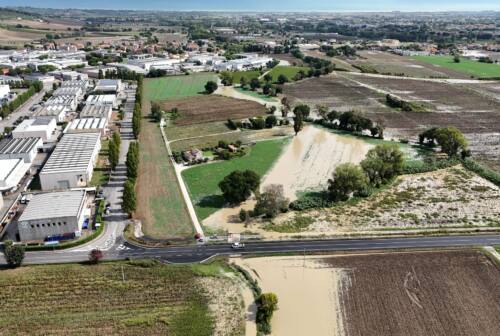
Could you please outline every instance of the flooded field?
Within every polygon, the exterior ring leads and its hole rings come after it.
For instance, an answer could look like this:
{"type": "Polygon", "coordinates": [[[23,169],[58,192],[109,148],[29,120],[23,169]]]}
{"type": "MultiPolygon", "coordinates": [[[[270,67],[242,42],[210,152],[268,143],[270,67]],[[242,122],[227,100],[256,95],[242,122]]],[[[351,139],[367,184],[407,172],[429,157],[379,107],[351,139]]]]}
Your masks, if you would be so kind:
{"type": "MultiPolygon", "coordinates": [[[[282,155],[263,179],[261,184],[262,188],[271,184],[283,184],[285,195],[291,200],[297,199],[297,193],[303,191],[326,189],[327,181],[332,177],[333,172],[338,165],[346,162],[357,163],[361,162],[372,145],[356,138],[334,134],[326,130],[312,126],[306,126],[290,143],[284,150],[282,155]]],[[[249,200],[238,207],[221,209],[206,219],[203,224],[211,228],[227,230],[231,232],[241,232],[245,229],[237,217],[241,208],[248,210],[252,209],[255,204],[255,200],[249,200]]]]}
{"type": "Polygon", "coordinates": [[[342,319],[340,308],[340,291],[343,273],[341,269],[332,268],[319,257],[265,257],[263,258],[239,259],[235,262],[249,271],[257,280],[263,291],[277,293],[279,309],[274,313],[272,324],[272,335],[302,336],[307,335],[344,335],[342,319]],[[308,287],[303,284],[314,284],[308,287]]]}
{"type": "Polygon", "coordinates": [[[292,200],[297,199],[297,193],[301,191],[312,190],[321,190],[325,189],[328,179],[330,179],[336,167],[340,164],[348,162],[357,164],[363,160],[367,152],[372,146],[364,141],[356,138],[334,134],[328,131],[312,126],[306,126],[291,142],[268,174],[263,179],[262,186],[273,184],[282,184],[284,187],[285,195],[292,200]]]}

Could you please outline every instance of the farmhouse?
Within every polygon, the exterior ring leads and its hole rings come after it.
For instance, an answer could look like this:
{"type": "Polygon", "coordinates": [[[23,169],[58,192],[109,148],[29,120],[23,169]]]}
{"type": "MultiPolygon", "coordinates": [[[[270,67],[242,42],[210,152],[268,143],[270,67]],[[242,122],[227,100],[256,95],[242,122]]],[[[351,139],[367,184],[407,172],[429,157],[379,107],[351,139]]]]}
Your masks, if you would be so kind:
{"type": "Polygon", "coordinates": [[[43,240],[50,236],[79,235],[82,229],[82,225],[85,217],[89,217],[89,213],[86,200],[86,192],[82,190],[69,191],[35,194],[18,220],[18,227],[21,241],[43,240]]]}
{"type": "Polygon", "coordinates": [[[34,137],[35,138],[17,138],[6,140],[0,142],[0,160],[21,159],[26,163],[33,163],[35,157],[38,152],[39,148],[43,147],[42,139],[34,137]]]}
{"type": "Polygon", "coordinates": [[[47,142],[52,136],[56,128],[57,124],[55,118],[41,117],[33,119],[27,119],[22,122],[12,131],[12,135],[14,139],[21,138],[41,138],[43,142],[47,142]]]}
{"type": "Polygon", "coordinates": [[[201,150],[194,148],[183,152],[182,155],[184,160],[188,162],[192,162],[198,160],[202,160],[203,158],[203,154],[201,150]]]}
{"type": "Polygon", "coordinates": [[[64,122],[66,117],[66,114],[70,111],[67,106],[63,105],[58,105],[54,104],[54,105],[43,106],[37,109],[33,114],[36,117],[54,117],[57,123],[58,122],[64,122]]]}
{"type": "Polygon", "coordinates": [[[100,133],[82,133],[80,134],[65,134],[61,139],[40,173],[40,178],[42,190],[67,189],[87,186],[92,177],[93,170],[100,148],[100,133]]]}

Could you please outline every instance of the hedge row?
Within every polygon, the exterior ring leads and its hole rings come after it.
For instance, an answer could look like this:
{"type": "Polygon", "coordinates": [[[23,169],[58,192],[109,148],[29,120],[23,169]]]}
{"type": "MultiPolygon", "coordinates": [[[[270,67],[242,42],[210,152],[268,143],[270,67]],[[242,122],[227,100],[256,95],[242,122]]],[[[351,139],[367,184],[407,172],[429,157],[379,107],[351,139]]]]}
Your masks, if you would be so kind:
{"type": "Polygon", "coordinates": [[[473,160],[469,158],[466,159],[461,162],[463,163],[464,167],[473,172],[495,184],[495,185],[500,187],[500,174],[481,165],[473,160]]]}

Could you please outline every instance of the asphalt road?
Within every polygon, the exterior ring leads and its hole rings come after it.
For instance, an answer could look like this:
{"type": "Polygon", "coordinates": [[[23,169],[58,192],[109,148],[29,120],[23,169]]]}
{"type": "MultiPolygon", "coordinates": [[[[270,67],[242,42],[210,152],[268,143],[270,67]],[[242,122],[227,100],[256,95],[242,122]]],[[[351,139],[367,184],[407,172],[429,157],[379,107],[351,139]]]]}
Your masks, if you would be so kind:
{"type": "MultiPolygon", "coordinates": [[[[307,252],[350,251],[362,251],[395,249],[418,248],[418,249],[448,247],[463,247],[500,245],[500,235],[471,235],[466,236],[421,237],[403,238],[353,239],[308,240],[302,241],[281,241],[248,243],[243,249],[233,250],[229,244],[205,245],[162,248],[140,248],[125,243],[104,252],[105,260],[122,260],[128,258],[154,258],[173,263],[184,263],[199,262],[216,255],[250,254],[299,252],[307,252]]],[[[87,260],[87,252],[75,251],[55,251],[53,252],[31,252],[26,254],[25,263],[30,264],[76,262],[87,260]]]]}

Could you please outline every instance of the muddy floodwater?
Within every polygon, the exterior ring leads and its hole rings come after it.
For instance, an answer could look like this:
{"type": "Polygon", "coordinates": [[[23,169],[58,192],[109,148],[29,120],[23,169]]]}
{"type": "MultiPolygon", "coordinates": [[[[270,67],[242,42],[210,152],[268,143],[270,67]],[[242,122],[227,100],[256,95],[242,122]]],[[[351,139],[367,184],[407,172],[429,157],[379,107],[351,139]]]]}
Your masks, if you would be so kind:
{"type": "Polygon", "coordinates": [[[336,167],[340,164],[349,162],[357,164],[363,160],[368,151],[373,146],[358,138],[334,134],[326,130],[312,126],[306,126],[298,135],[294,137],[273,167],[263,179],[262,186],[273,184],[282,184],[284,187],[285,195],[292,200],[297,199],[297,192],[309,190],[324,190],[327,186],[327,182],[331,177],[336,167]]]}
{"type": "MultiPolygon", "coordinates": [[[[294,136],[274,165],[264,177],[261,184],[261,188],[271,184],[279,184],[283,185],[285,196],[292,201],[296,199],[299,192],[318,190],[323,190],[327,188],[327,183],[338,165],[344,163],[352,163],[356,164],[362,161],[367,152],[374,146],[358,138],[335,134],[321,128],[307,125],[298,135],[294,136]]],[[[255,204],[255,200],[249,200],[238,207],[221,209],[203,221],[204,225],[216,229],[223,229],[232,232],[239,232],[245,230],[238,219],[238,214],[241,208],[251,210],[255,204]]]]}
{"type": "Polygon", "coordinates": [[[320,336],[335,336],[344,335],[344,329],[341,310],[340,294],[343,279],[346,277],[342,269],[336,269],[324,263],[321,257],[301,257],[293,256],[291,257],[271,257],[240,259],[235,259],[235,263],[246,269],[258,282],[264,292],[274,292],[278,298],[278,309],[274,314],[272,320],[272,335],[280,336],[284,335],[293,336],[315,335],[320,336]]]}

